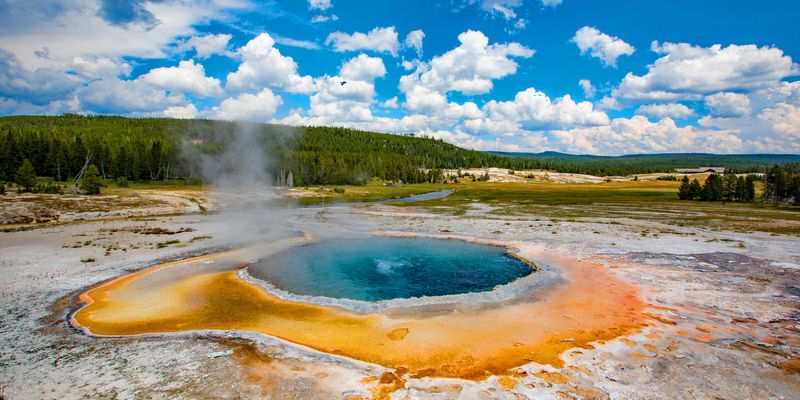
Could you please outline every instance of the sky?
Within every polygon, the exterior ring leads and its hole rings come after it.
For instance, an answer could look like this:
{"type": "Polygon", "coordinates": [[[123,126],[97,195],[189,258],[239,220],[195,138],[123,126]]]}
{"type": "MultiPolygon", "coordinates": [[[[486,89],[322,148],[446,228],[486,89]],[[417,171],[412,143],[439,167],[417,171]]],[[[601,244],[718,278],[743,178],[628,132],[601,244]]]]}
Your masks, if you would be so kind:
{"type": "Polygon", "coordinates": [[[342,126],[387,133],[425,135],[477,150],[541,152],[546,151],[607,155],[679,152],[741,153],[800,153],[800,1],[671,0],[667,1],[525,0],[360,1],[356,0],[71,0],[0,0],[0,115],[110,114],[137,117],[203,118],[308,125],[342,126]]]}

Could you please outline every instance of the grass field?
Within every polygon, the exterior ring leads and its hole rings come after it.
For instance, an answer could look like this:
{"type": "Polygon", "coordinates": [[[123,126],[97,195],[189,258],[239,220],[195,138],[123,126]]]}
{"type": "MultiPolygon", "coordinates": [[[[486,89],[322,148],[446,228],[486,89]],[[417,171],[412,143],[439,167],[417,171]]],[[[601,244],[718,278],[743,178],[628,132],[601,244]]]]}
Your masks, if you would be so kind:
{"type": "MultiPolygon", "coordinates": [[[[620,223],[621,219],[642,223],[655,222],[670,225],[742,232],[756,231],[800,236],[800,207],[780,206],[757,203],[735,203],[679,201],[676,194],[679,183],[670,181],[638,181],[570,184],[557,183],[467,182],[452,184],[415,184],[398,187],[388,186],[376,181],[364,186],[313,187],[292,189],[292,204],[309,205],[350,202],[372,202],[449,189],[456,191],[447,198],[409,203],[387,203],[395,207],[417,207],[429,211],[468,218],[470,209],[491,207],[489,213],[501,217],[545,218],[554,221],[620,223]]],[[[130,182],[128,187],[121,188],[110,182],[102,190],[103,196],[86,198],[78,202],[73,195],[46,195],[24,196],[13,201],[30,203],[35,215],[43,214],[45,219],[54,212],[107,211],[120,208],[155,206],[171,199],[184,200],[203,205],[207,203],[208,188],[183,181],[166,181],[162,182],[130,182]]],[[[6,200],[17,199],[14,194],[6,200]]]]}
{"type": "MultiPolygon", "coordinates": [[[[329,192],[333,188],[327,188],[325,202],[347,202],[374,201],[446,189],[455,189],[454,193],[447,198],[409,203],[391,203],[397,207],[421,207],[434,212],[463,216],[478,203],[492,207],[491,213],[500,216],[536,216],[553,220],[577,222],[594,222],[600,219],[611,224],[616,219],[656,222],[676,226],[687,226],[707,229],[746,232],[760,231],[776,234],[800,235],[800,207],[779,206],[757,203],[731,203],[688,201],[678,201],[676,192],[680,182],[664,181],[588,183],[583,184],[470,182],[444,185],[436,184],[410,185],[402,187],[389,187],[377,184],[353,187],[343,187],[344,193],[329,192]]],[[[301,204],[322,204],[322,198],[301,198],[301,204]]]]}

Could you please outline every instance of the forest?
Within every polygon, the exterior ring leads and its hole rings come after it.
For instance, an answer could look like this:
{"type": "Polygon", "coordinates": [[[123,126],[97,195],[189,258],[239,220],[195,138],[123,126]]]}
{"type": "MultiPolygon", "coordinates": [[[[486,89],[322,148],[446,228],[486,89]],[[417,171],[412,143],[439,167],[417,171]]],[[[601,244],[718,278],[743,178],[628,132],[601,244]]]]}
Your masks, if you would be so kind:
{"type": "Polygon", "coordinates": [[[783,203],[791,201],[796,205],[800,205],[800,163],[788,163],[781,165],[775,165],[768,169],[764,177],[764,187],[762,197],[764,201],[776,203],[783,203]]]}
{"type": "Polygon", "coordinates": [[[705,182],[702,186],[697,178],[690,181],[687,175],[683,177],[678,192],[679,200],[720,201],[734,201],[751,202],[756,200],[755,181],[763,181],[763,189],[760,201],[770,203],[792,203],[800,206],[800,163],[787,163],[782,165],[776,164],[769,168],[763,176],[752,174],[741,176],[729,171],[722,175],[714,173],[708,176],[705,182]]]}
{"type": "Polygon", "coordinates": [[[294,127],[266,124],[249,124],[207,120],[181,120],[157,118],[129,118],[110,116],[63,115],[59,116],[17,116],[0,118],[0,181],[12,181],[25,160],[29,160],[36,176],[49,177],[56,181],[71,181],[93,164],[104,179],[151,180],[202,178],[202,159],[223,153],[236,136],[245,131],[254,136],[271,162],[265,166],[276,184],[289,183],[298,186],[325,184],[364,184],[372,178],[409,183],[434,182],[443,178],[440,169],[495,167],[517,170],[539,169],[604,176],[664,172],[683,167],[690,168],[711,163],[741,172],[764,172],[773,163],[800,161],[800,156],[772,156],[661,155],[616,157],[572,156],[559,153],[521,154],[490,153],[460,148],[440,140],[406,135],[394,135],[331,127],[294,127]]]}

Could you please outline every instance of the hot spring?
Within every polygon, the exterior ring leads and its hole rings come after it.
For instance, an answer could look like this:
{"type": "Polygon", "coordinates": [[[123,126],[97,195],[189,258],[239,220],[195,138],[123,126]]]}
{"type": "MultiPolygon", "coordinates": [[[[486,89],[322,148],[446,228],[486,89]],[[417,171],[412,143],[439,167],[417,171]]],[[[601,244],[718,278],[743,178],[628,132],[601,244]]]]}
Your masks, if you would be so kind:
{"type": "Polygon", "coordinates": [[[250,265],[249,272],[252,277],[268,282],[277,288],[294,294],[366,301],[378,301],[391,299],[449,295],[474,292],[490,291],[497,286],[506,284],[533,272],[533,268],[523,261],[509,254],[505,248],[453,240],[418,238],[370,237],[371,238],[330,240],[296,247],[250,265]]]}
{"type": "Polygon", "coordinates": [[[370,237],[363,239],[330,239],[299,246],[296,238],[272,242],[270,246],[280,250],[277,254],[258,247],[211,254],[159,265],[110,280],[79,295],[83,306],[71,316],[71,325],[94,335],[121,336],[180,332],[237,331],[261,334],[333,354],[427,376],[477,378],[508,373],[511,369],[533,361],[562,368],[561,354],[568,349],[624,335],[641,327],[640,312],[644,307],[636,289],[596,264],[579,261],[535,247],[520,247],[521,255],[541,261],[543,266],[534,275],[532,267],[503,248],[460,241],[425,238],[370,237]],[[242,269],[243,260],[255,258],[260,260],[242,269]],[[469,307],[491,301],[492,307],[469,307]]]}

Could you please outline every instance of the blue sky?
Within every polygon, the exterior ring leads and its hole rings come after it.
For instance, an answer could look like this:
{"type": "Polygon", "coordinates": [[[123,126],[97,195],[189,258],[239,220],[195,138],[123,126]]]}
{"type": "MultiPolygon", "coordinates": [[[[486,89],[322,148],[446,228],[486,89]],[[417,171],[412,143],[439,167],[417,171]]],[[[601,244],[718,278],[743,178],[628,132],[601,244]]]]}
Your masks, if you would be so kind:
{"type": "Polygon", "coordinates": [[[528,151],[555,150],[576,153],[605,154],[673,152],[755,152],[800,153],[800,34],[800,2],[682,1],[480,0],[410,1],[301,0],[287,1],[218,0],[109,0],[41,1],[0,0],[0,114],[58,114],[66,112],[261,121],[301,125],[336,125],[394,133],[413,133],[442,139],[466,147],[487,150],[528,151]]]}

